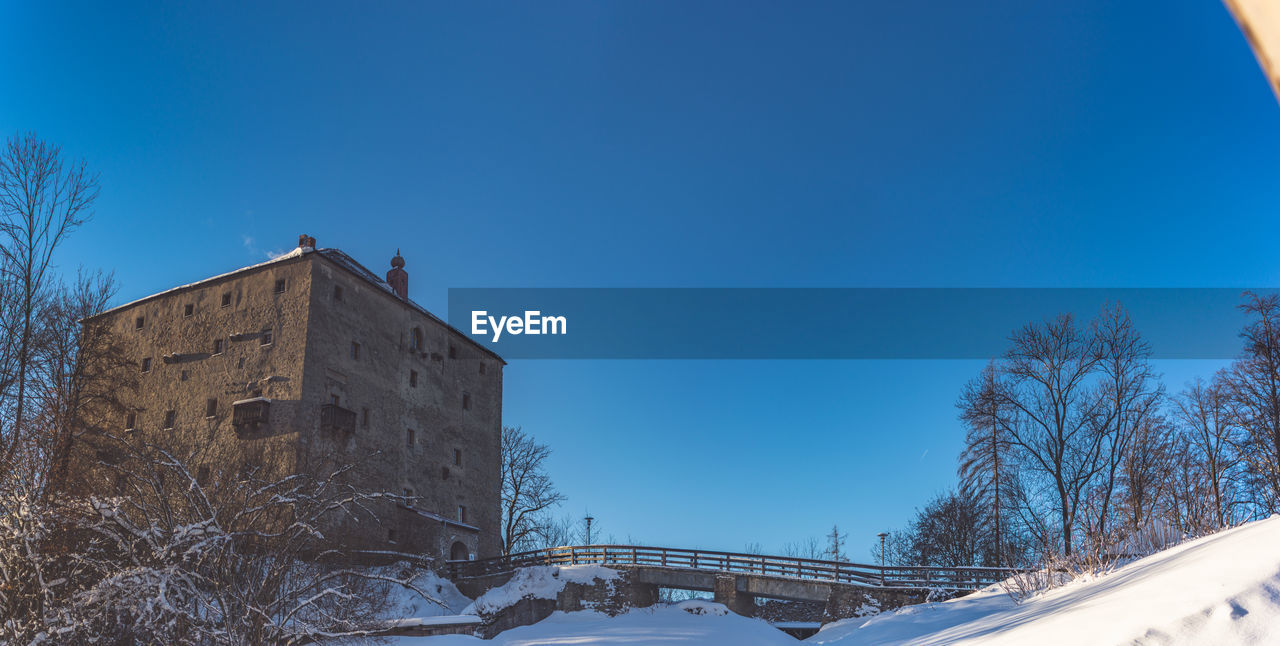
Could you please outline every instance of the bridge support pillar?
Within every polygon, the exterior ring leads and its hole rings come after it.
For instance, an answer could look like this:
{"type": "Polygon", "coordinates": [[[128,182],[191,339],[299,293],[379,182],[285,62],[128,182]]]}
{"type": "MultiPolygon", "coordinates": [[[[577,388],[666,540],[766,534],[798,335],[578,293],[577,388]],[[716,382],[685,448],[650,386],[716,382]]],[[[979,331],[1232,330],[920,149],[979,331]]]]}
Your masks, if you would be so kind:
{"type": "Polygon", "coordinates": [[[756,607],[754,595],[738,591],[738,579],[736,575],[729,574],[727,575],[716,575],[714,583],[714,601],[722,604],[737,614],[748,617],[754,616],[756,607]]]}
{"type": "Polygon", "coordinates": [[[881,609],[879,601],[862,590],[852,586],[832,585],[825,606],[822,620],[823,624],[847,618],[877,614],[881,609]]]}

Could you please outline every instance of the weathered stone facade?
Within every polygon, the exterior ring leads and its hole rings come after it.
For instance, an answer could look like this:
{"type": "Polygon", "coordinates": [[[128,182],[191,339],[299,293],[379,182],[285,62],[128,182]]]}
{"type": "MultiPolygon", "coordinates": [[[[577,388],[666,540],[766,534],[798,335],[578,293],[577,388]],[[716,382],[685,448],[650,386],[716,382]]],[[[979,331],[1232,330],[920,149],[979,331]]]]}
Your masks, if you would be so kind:
{"type": "Polygon", "coordinates": [[[253,469],[275,477],[303,471],[319,472],[336,464],[355,464],[361,488],[406,495],[411,505],[388,502],[376,510],[381,523],[352,523],[339,532],[345,545],[359,549],[409,552],[448,559],[498,555],[503,360],[406,298],[408,276],[398,255],[385,282],[337,249],[314,249],[314,240],[303,237],[301,246],[286,257],[157,294],[92,317],[96,323],[105,321],[124,349],[135,357],[139,375],[137,391],[123,394],[126,413],[120,420],[95,420],[94,426],[116,430],[157,444],[210,447],[200,470],[222,475],[253,469]]]}

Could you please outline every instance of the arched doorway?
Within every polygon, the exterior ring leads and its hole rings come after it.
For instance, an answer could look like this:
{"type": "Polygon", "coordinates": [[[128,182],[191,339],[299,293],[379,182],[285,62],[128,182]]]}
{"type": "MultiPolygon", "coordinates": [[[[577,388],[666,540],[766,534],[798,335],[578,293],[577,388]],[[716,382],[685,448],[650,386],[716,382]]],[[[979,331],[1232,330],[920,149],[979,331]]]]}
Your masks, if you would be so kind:
{"type": "Polygon", "coordinates": [[[450,560],[460,561],[465,560],[469,560],[469,551],[466,545],[461,540],[453,543],[450,552],[450,560]]]}

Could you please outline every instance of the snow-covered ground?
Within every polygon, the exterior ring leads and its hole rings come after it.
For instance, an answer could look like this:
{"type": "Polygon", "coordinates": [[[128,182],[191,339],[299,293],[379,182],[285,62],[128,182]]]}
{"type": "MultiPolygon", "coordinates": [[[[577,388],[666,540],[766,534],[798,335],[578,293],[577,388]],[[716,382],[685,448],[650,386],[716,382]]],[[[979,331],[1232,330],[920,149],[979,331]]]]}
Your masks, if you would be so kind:
{"type": "Polygon", "coordinates": [[[1017,604],[998,587],[946,602],[914,606],[866,620],[848,620],[829,625],[808,642],[846,646],[878,644],[1132,644],[1249,644],[1280,643],[1280,515],[1173,547],[1091,580],[1078,580],[1017,604]]]}
{"type": "Polygon", "coordinates": [[[743,617],[729,612],[723,605],[693,600],[678,604],[633,610],[612,618],[600,613],[586,611],[569,613],[557,612],[539,623],[506,631],[487,641],[472,636],[450,635],[431,637],[403,637],[390,640],[396,646],[511,646],[608,644],[660,644],[664,646],[692,646],[715,645],[738,646],[794,646],[799,642],[761,620],[743,617]]]}
{"type": "MultiPolygon", "coordinates": [[[[806,642],[842,646],[897,644],[1280,644],[1280,515],[1180,545],[1094,578],[1077,580],[1017,604],[998,586],[955,600],[914,606],[871,618],[851,619],[829,625],[806,642]]],[[[509,630],[488,643],[507,646],[570,644],[690,644],[734,646],[788,644],[797,642],[763,621],[730,614],[719,604],[692,600],[676,605],[634,610],[613,618],[594,612],[557,613],[535,625],[509,630]]],[[[439,646],[486,643],[471,636],[397,638],[396,646],[439,646]]],[[[536,575],[524,583],[540,589],[549,583],[536,575]]]]}

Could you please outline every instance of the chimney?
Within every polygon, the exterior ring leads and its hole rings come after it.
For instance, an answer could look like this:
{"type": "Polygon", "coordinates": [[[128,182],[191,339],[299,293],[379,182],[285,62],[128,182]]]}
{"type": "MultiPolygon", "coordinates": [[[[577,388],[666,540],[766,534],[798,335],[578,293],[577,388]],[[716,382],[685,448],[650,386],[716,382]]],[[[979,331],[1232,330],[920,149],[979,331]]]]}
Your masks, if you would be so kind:
{"type": "Polygon", "coordinates": [[[299,236],[298,243],[298,248],[307,248],[316,249],[316,240],[315,238],[304,233],[299,236]]]}
{"type": "Polygon", "coordinates": [[[405,262],[401,256],[398,248],[396,254],[391,261],[392,269],[387,272],[386,277],[386,281],[392,288],[395,293],[403,300],[408,301],[408,273],[403,269],[405,262]]]}

